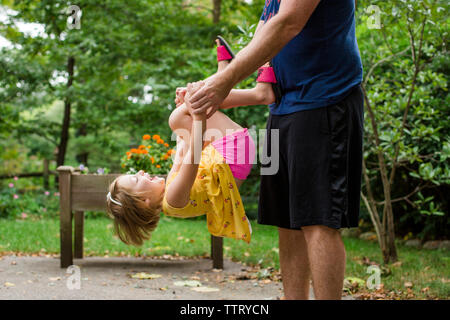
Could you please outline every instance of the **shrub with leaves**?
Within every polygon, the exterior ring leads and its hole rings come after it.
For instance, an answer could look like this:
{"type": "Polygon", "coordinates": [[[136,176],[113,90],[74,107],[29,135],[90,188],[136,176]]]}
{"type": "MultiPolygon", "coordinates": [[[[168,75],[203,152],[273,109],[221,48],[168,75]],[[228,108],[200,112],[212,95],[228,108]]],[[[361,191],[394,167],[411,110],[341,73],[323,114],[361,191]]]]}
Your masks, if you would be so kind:
{"type": "Polygon", "coordinates": [[[41,188],[37,188],[30,190],[19,189],[18,184],[20,183],[18,178],[14,177],[14,182],[9,182],[6,187],[5,187],[0,190],[0,218],[19,219],[39,219],[43,217],[56,217],[59,212],[59,192],[56,190],[46,190],[41,188]]]}

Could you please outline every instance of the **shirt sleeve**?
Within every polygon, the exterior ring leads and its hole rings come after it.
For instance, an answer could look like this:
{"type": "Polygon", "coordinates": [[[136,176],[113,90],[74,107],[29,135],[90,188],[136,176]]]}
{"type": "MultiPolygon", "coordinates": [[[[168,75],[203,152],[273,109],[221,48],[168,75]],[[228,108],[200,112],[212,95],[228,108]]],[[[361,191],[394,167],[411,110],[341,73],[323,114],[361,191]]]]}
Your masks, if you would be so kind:
{"type": "Polygon", "coordinates": [[[266,13],[267,5],[267,1],[266,1],[263,7],[262,13],[260,19],[260,21],[265,21],[266,19],[266,13]]]}

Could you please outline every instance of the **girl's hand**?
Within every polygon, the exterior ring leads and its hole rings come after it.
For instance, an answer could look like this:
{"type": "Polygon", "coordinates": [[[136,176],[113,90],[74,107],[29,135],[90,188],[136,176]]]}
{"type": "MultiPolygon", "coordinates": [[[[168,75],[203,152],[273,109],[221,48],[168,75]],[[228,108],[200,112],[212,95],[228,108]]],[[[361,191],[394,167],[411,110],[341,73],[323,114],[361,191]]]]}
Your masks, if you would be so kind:
{"type": "Polygon", "coordinates": [[[176,90],[176,96],[175,100],[176,106],[177,107],[181,105],[185,102],[185,96],[187,92],[187,88],[185,87],[178,87],[176,90]]]}

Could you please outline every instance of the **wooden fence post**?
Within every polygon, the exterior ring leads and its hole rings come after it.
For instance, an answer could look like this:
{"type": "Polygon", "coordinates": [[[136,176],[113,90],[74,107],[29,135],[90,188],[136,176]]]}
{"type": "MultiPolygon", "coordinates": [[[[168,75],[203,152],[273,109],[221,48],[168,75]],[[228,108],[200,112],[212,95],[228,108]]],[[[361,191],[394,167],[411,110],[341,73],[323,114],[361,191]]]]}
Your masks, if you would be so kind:
{"type": "Polygon", "coordinates": [[[82,259],[83,257],[83,253],[84,221],[84,212],[82,211],[76,211],[74,217],[75,222],[74,253],[74,257],[77,258],[82,259]]]}
{"type": "Polygon", "coordinates": [[[218,269],[223,269],[223,239],[222,237],[218,237],[211,235],[211,255],[213,262],[213,268],[218,269]]]}
{"type": "Polygon", "coordinates": [[[72,219],[71,196],[71,176],[73,168],[69,166],[61,166],[56,169],[59,173],[59,179],[60,205],[60,240],[61,268],[66,268],[73,264],[72,247],[72,219]]]}
{"type": "Polygon", "coordinates": [[[49,160],[44,158],[43,161],[43,181],[44,189],[48,190],[49,188],[49,160]]]}

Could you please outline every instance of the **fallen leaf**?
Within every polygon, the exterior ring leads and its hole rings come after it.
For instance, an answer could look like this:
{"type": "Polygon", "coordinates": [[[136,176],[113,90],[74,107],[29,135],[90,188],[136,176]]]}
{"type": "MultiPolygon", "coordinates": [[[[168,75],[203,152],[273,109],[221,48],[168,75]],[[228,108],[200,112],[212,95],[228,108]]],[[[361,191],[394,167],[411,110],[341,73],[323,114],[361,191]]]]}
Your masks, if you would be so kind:
{"type": "Polygon", "coordinates": [[[260,271],[257,274],[258,279],[266,278],[270,276],[270,271],[268,269],[264,269],[260,271]]]}
{"type": "Polygon", "coordinates": [[[250,280],[254,278],[255,277],[252,277],[247,274],[241,274],[240,276],[239,274],[236,278],[236,280],[250,280]]]}
{"type": "Polygon", "coordinates": [[[150,274],[143,272],[139,272],[141,273],[138,273],[131,275],[131,278],[136,279],[156,279],[162,277],[162,275],[158,274],[150,274]]]}
{"type": "Polygon", "coordinates": [[[201,282],[194,280],[188,280],[184,281],[178,281],[174,282],[174,285],[177,286],[197,287],[200,287],[202,285],[201,282]]]}
{"type": "Polygon", "coordinates": [[[405,288],[412,288],[413,287],[413,283],[411,282],[405,282],[404,284],[405,288]]]}
{"type": "Polygon", "coordinates": [[[216,292],[221,290],[217,288],[207,287],[194,287],[196,288],[191,288],[191,290],[198,292],[202,292],[206,293],[211,292],[216,292]]]}
{"type": "Polygon", "coordinates": [[[49,280],[52,281],[56,281],[61,280],[61,277],[50,277],[49,280]]]}
{"type": "Polygon", "coordinates": [[[368,257],[364,256],[362,259],[362,264],[365,265],[369,266],[372,265],[377,265],[377,263],[373,261],[371,261],[368,257]]]}
{"type": "Polygon", "coordinates": [[[366,284],[364,280],[356,277],[348,277],[344,279],[344,291],[352,293],[356,293],[359,289],[364,288],[365,284],[366,284]]]}
{"type": "Polygon", "coordinates": [[[4,284],[5,287],[13,287],[16,285],[14,283],[6,282],[4,284]]]}

